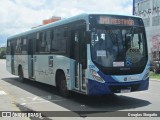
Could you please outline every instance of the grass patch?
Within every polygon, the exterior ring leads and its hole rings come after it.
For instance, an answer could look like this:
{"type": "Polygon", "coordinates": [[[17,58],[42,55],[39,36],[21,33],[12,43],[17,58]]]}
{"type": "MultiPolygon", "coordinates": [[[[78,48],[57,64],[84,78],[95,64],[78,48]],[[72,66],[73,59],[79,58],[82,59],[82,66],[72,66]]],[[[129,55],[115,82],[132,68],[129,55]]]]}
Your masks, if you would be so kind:
{"type": "Polygon", "coordinates": [[[160,74],[155,74],[155,73],[151,71],[150,74],[150,78],[152,79],[156,79],[160,80],[160,74]]]}

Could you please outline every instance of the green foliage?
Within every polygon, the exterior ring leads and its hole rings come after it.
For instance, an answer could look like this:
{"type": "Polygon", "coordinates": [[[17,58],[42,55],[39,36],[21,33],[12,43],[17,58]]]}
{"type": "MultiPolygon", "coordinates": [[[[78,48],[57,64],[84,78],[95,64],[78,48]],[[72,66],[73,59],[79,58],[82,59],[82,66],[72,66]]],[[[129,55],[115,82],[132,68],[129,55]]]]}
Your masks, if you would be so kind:
{"type": "Polygon", "coordinates": [[[0,59],[5,59],[6,57],[6,47],[1,47],[0,50],[0,59]]]}
{"type": "Polygon", "coordinates": [[[150,74],[150,78],[152,79],[156,79],[160,80],[160,74],[155,74],[155,73],[151,71],[150,74]]]}

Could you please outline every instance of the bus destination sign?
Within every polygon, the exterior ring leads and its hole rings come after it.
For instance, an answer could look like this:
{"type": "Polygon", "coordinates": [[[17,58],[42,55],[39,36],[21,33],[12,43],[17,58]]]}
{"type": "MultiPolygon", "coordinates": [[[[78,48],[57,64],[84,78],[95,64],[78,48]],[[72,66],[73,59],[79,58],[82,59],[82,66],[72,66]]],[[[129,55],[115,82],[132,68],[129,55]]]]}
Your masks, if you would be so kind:
{"type": "Polygon", "coordinates": [[[135,24],[134,20],[132,19],[123,18],[119,17],[114,17],[104,16],[100,16],[98,22],[100,24],[105,24],[118,25],[123,25],[134,26],[135,24]]]}

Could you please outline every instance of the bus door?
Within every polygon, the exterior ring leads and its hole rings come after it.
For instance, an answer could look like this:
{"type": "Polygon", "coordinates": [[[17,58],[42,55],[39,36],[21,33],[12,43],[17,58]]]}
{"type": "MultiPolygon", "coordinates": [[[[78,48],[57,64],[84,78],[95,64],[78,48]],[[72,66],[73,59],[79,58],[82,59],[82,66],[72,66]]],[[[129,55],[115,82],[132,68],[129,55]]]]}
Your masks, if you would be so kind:
{"type": "Polygon", "coordinates": [[[34,50],[33,46],[34,42],[33,44],[33,39],[29,39],[28,46],[28,68],[29,78],[32,79],[34,78],[34,68],[33,55],[33,48],[34,50]]]}
{"type": "Polygon", "coordinates": [[[12,44],[11,47],[11,73],[14,74],[15,74],[14,61],[14,49],[12,44]]]}
{"type": "Polygon", "coordinates": [[[71,40],[73,40],[72,44],[73,42],[72,46],[73,50],[72,48],[73,52],[72,50],[73,54],[73,59],[75,59],[74,67],[75,71],[74,69],[75,73],[75,78],[74,85],[74,89],[81,91],[82,91],[81,86],[82,88],[82,81],[81,83],[82,79],[82,71],[81,56],[81,51],[80,47],[81,49],[81,43],[82,45],[81,40],[82,42],[81,37],[81,31],[79,30],[75,30],[77,31],[73,31],[72,34],[73,39],[71,40]]]}

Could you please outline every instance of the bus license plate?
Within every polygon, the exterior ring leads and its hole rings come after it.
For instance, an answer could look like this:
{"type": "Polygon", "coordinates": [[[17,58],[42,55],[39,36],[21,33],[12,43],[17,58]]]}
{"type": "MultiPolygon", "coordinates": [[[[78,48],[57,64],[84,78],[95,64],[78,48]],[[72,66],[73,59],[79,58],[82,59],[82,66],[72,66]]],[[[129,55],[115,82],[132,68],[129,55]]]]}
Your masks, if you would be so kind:
{"type": "Polygon", "coordinates": [[[131,92],[131,89],[121,89],[121,91],[119,92],[123,93],[127,93],[131,92]]]}

